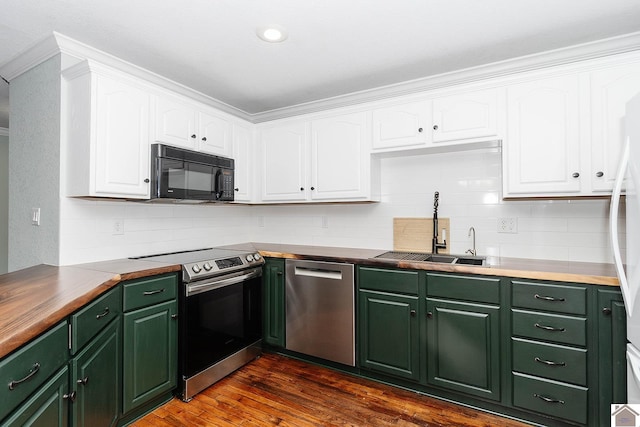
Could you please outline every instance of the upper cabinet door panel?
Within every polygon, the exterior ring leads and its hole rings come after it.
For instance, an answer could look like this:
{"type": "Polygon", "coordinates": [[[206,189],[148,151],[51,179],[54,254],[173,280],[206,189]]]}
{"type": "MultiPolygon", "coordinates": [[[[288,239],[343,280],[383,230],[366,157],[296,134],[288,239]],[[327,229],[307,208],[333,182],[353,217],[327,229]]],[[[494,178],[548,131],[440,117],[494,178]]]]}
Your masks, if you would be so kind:
{"type": "Polygon", "coordinates": [[[199,151],[216,155],[226,156],[230,155],[232,138],[231,133],[232,128],[231,123],[219,117],[212,115],[203,113],[199,113],[198,149],[199,151]]]}
{"type": "Polygon", "coordinates": [[[315,200],[342,199],[353,199],[369,197],[369,169],[370,165],[368,144],[370,123],[366,112],[362,112],[315,120],[311,123],[311,198],[315,200]]]}
{"type": "Polygon", "coordinates": [[[188,149],[195,149],[197,139],[196,130],[196,125],[197,115],[195,110],[190,106],[169,98],[159,97],[156,108],[156,130],[155,141],[165,143],[188,149]]]}
{"type": "Polygon", "coordinates": [[[433,143],[474,138],[497,137],[497,123],[498,89],[492,89],[438,98],[433,99],[433,143]]]}
{"type": "Polygon", "coordinates": [[[262,200],[269,201],[296,201],[305,200],[307,196],[306,179],[308,168],[307,163],[308,127],[306,122],[264,129],[261,134],[261,167],[263,172],[262,193],[262,200]]]}
{"type": "Polygon", "coordinates": [[[591,72],[590,79],[591,113],[592,165],[591,175],[592,189],[597,192],[608,192],[612,191],[621,154],[621,149],[625,136],[625,107],[630,98],[640,92],[640,63],[632,63],[591,72]]]}
{"type": "Polygon", "coordinates": [[[380,150],[406,147],[413,148],[418,148],[425,145],[428,141],[429,130],[430,126],[431,105],[431,101],[422,101],[377,109],[373,111],[373,139],[372,150],[380,150]]]}
{"type": "Polygon", "coordinates": [[[561,193],[579,193],[581,189],[580,180],[579,100],[579,85],[577,76],[562,76],[513,85],[507,90],[508,138],[503,148],[505,159],[505,196],[528,194],[533,196],[546,194],[551,195],[561,193]]]}
{"type": "Polygon", "coordinates": [[[149,176],[149,120],[150,98],[149,94],[132,86],[110,79],[98,77],[96,85],[96,138],[95,189],[96,193],[127,195],[149,197],[149,186],[145,181],[149,176]]]}

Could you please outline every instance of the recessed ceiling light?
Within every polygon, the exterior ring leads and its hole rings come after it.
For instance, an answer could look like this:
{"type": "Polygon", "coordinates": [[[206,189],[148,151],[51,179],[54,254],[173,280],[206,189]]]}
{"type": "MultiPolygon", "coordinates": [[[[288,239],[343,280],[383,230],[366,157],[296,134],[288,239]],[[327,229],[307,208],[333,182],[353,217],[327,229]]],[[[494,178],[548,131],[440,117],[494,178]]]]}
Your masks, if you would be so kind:
{"type": "Polygon", "coordinates": [[[264,41],[272,43],[277,43],[282,42],[287,39],[288,35],[285,29],[279,26],[272,25],[265,27],[259,28],[257,31],[257,36],[264,41]]]}

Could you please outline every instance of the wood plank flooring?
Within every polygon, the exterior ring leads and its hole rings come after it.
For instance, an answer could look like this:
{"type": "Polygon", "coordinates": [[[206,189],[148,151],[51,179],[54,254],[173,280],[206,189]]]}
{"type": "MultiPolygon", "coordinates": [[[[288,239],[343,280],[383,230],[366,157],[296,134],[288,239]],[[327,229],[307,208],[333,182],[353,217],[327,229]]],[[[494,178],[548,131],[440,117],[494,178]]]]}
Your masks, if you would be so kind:
{"type": "Polygon", "coordinates": [[[196,396],[189,404],[174,399],[131,425],[137,427],[218,426],[222,427],[291,426],[301,427],[334,426],[401,426],[430,426],[485,427],[491,426],[522,427],[526,424],[480,412],[471,409],[349,375],[275,354],[264,354],[261,358],[247,365],[196,396]]]}

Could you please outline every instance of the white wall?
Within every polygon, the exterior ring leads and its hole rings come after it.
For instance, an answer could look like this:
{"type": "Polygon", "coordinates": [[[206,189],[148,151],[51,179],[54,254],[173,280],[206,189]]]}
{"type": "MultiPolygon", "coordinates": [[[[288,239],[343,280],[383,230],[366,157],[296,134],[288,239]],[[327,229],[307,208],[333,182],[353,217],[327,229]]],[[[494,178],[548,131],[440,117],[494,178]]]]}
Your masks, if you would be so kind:
{"type": "Polygon", "coordinates": [[[60,149],[60,94],[61,90],[60,73],[60,54],[33,68],[11,81],[10,90],[11,107],[10,112],[9,149],[9,248],[8,267],[10,271],[42,263],[57,264],[59,251],[60,149]],[[31,225],[31,208],[41,208],[41,225],[38,227],[31,225]]]}
{"type": "Polygon", "coordinates": [[[9,172],[9,148],[8,129],[4,128],[0,128],[0,274],[8,272],[8,208],[9,196],[8,192],[9,188],[8,180],[9,172]]]}

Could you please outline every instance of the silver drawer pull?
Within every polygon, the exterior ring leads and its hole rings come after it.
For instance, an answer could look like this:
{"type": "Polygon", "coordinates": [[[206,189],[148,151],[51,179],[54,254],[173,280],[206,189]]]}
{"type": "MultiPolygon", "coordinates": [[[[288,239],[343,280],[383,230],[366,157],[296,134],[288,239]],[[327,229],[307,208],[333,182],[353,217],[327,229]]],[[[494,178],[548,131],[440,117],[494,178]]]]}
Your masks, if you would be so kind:
{"type": "Polygon", "coordinates": [[[163,293],[165,289],[163,288],[161,289],[154,290],[150,291],[147,291],[143,292],[143,295],[146,296],[154,295],[156,294],[163,293]]]}
{"type": "Polygon", "coordinates": [[[14,390],[18,385],[27,381],[33,377],[35,375],[36,375],[40,368],[40,364],[36,362],[34,364],[32,368],[27,375],[23,378],[19,380],[16,380],[9,382],[8,387],[9,385],[9,390],[14,390]]]}
{"type": "Polygon", "coordinates": [[[556,403],[565,404],[565,401],[563,400],[555,399],[542,395],[535,393],[534,392],[533,396],[544,401],[544,402],[551,403],[556,403]]]}
{"type": "Polygon", "coordinates": [[[540,296],[539,294],[535,294],[534,297],[534,298],[546,301],[559,302],[564,302],[565,300],[565,298],[558,298],[547,296],[540,296]]]}
{"type": "Polygon", "coordinates": [[[105,307],[104,311],[101,313],[96,315],[96,319],[99,319],[106,316],[110,313],[109,307],[105,307]]]}
{"type": "Polygon", "coordinates": [[[555,362],[547,360],[541,359],[539,357],[535,357],[534,359],[536,362],[544,364],[550,366],[558,366],[562,367],[566,366],[566,363],[564,362],[555,362]]]}
{"type": "Polygon", "coordinates": [[[558,332],[564,332],[567,330],[564,328],[557,328],[549,326],[541,325],[538,323],[536,323],[533,325],[537,328],[542,329],[547,331],[558,332]]]}

